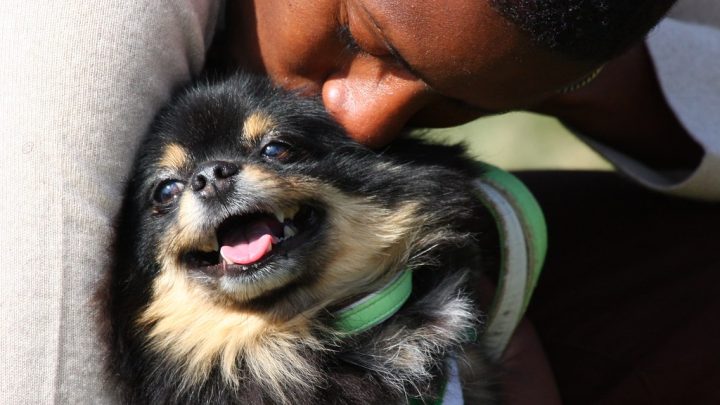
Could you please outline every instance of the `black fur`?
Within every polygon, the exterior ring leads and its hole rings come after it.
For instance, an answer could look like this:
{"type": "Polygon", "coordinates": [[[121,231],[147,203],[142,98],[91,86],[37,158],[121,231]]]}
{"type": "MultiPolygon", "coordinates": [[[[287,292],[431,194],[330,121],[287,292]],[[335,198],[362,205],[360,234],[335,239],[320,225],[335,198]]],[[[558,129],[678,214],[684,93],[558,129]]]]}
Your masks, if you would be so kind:
{"type": "MultiPolygon", "coordinates": [[[[430,241],[435,233],[445,235],[430,246],[418,242],[405,265],[414,268],[414,291],[408,303],[393,317],[378,327],[356,336],[340,338],[332,331],[332,307],[312,321],[313,335],[326,344],[322,351],[298,341],[298,349],[309,363],[322,372],[322,382],[308,389],[288,383],[283,394],[295,404],[379,404],[402,403],[406,396],[435,395],[445,372],[443,360],[448,355],[478,354],[475,393],[493,403],[491,367],[482,360],[482,344],[464,339],[466,322],[481,329],[481,312],[473,303],[477,269],[496,256],[495,231],[488,214],[472,195],[470,180],[479,173],[476,165],[465,157],[463,147],[431,145],[415,140],[403,140],[378,153],[351,141],[316,101],[304,99],[276,88],[262,79],[237,76],[217,83],[198,84],[178,96],[161,114],[141,147],[119,217],[114,260],[107,284],[102,291],[104,321],[109,323],[107,337],[110,350],[109,370],[120,395],[126,403],[261,404],[283,400],[249,375],[243,375],[237,388],[225,382],[216,364],[202,382],[188,385],[182,380],[179,366],[148,346],[148,327],[136,324],[139,315],[152,299],[152,286],[161,269],[157,261],[160,238],[176,219],[174,207],[159,207],[152,202],[157,184],[164,179],[156,164],[164,148],[171,142],[182,144],[193,155],[186,171],[173,175],[189,179],[197,165],[205,161],[222,159],[237,162],[240,167],[255,165],[282,176],[303,176],[327,184],[347,195],[371,199],[377,205],[392,210],[410,201],[419,204],[418,217],[425,220],[420,236],[430,241]],[[261,111],[271,118],[274,130],[259,142],[252,142],[239,136],[244,122],[252,111],[261,111]],[[428,347],[423,363],[430,375],[403,369],[404,364],[381,358],[390,351],[428,347]],[[292,145],[291,155],[282,160],[267,159],[259,152],[269,137],[292,145]],[[473,314],[470,320],[457,308],[465,304],[473,314]]],[[[318,274],[329,271],[318,248],[329,242],[322,226],[316,235],[309,236],[303,252],[296,253],[292,263],[303,272],[291,283],[247,302],[235,303],[241,309],[262,312],[282,303],[295,289],[318,282],[318,274]]],[[[238,358],[238,373],[245,373],[245,359],[238,358]]],[[[248,201],[252,202],[253,190],[246,190],[248,201]]],[[[323,211],[322,203],[317,203],[320,216],[323,211]]]]}
{"type": "Polygon", "coordinates": [[[604,62],[620,54],[630,46],[639,42],[676,2],[676,0],[546,0],[492,0],[491,4],[503,15],[528,34],[534,42],[546,48],[560,53],[577,60],[597,62],[604,62]]]}

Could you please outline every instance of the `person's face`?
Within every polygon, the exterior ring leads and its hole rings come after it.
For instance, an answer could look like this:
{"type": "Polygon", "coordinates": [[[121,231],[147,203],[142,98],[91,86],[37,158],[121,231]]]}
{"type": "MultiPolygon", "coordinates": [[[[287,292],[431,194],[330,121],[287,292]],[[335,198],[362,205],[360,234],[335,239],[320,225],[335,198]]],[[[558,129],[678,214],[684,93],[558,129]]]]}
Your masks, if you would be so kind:
{"type": "Polygon", "coordinates": [[[256,0],[243,2],[229,1],[230,36],[236,43],[230,52],[240,66],[269,74],[274,81],[287,88],[299,89],[309,95],[320,95],[327,109],[356,140],[375,146],[383,145],[406,126],[447,126],[462,123],[486,114],[531,106],[552,94],[554,90],[582,76],[591,66],[570,62],[532,45],[529,39],[491,7],[488,0],[448,0],[441,2],[426,0],[256,0]]]}

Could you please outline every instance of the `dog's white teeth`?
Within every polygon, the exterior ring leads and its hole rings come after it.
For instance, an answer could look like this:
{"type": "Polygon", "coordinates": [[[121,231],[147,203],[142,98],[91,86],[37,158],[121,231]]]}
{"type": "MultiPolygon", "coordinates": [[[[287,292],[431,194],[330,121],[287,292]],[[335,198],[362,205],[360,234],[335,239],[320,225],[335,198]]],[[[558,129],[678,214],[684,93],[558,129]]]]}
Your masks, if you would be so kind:
{"type": "Polygon", "coordinates": [[[224,262],[225,263],[231,265],[235,263],[231,260],[225,257],[222,253],[222,251],[221,250],[220,255],[221,257],[224,262]]]}
{"type": "Polygon", "coordinates": [[[286,224],[284,227],[284,238],[286,239],[295,236],[297,232],[295,228],[293,226],[289,225],[286,224]]]}
{"type": "Polygon", "coordinates": [[[290,208],[285,210],[284,213],[284,217],[288,219],[293,219],[299,210],[299,206],[294,206],[290,208]]]}
{"type": "Polygon", "coordinates": [[[274,216],[275,215],[277,220],[281,223],[283,223],[285,219],[285,213],[281,211],[278,211],[274,212],[274,216]]]}
{"type": "Polygon", "coordinates": [[[280,223],[284,223],[286,219],[287,220],[292,220],[299,210],[299,206],[292,206],[294,207],[287,208],[274,212],[274,214],[276,218],[280,223]]]}

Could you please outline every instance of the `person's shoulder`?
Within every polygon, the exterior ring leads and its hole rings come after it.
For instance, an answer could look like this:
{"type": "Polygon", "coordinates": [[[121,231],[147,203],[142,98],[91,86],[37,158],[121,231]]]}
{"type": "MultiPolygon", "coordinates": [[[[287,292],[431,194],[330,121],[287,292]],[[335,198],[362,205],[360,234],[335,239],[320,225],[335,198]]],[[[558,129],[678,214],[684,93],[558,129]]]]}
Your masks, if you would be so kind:
{"type": "Polygon", "coordinates": [[[668,12],[667,18],[690,23],[695,23],[720,28],[720,2],[716,0],[679,0],[673,8],[668,12]]]}

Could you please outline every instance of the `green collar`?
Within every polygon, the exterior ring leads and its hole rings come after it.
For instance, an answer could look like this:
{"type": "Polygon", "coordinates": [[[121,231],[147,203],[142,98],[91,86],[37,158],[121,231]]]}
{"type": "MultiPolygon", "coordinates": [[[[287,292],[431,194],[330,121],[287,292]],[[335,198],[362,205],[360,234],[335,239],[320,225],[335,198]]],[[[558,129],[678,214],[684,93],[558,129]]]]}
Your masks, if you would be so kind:
{"type": "MultiPolygon", "coordinates": [[[[479,163],[479,172],[483,174],[472,182],[477,196],[493,215],[499,231],[501,244],[501,263],[497,291],[489,314],[487,326],[483,336],[484,343],[490,352],[490,356],[498,360],[524,313],[539,277],[547,247],[547,237],[545,219],[537,202],[523,183],[511,174],[493,166],[479,163]]],[[[380,290],[335,313],[335,328],[344,333],[353,334],[363,332],[385,321],[402,307],[412,293],[412,271],[405,269],[380,290]]],[[[423,403],[438,405],[443,403],[448,381],[444,381],[440,396],[430,402],[426,399],[410,398],[408,402],[412,405],[423,403]]]]}
{"type": "Polygon", "coordinates": [[[405,269],[394,278],[383,288],[340,310],[335,313],[335,327],[342,332],[349,334],[354,334],[362,332],[375,326],[383,322],[398,311],[402,307],[409,297],[412,291],[412,273],[409,269],[405,269]]]}
{"type": "MultiPolygon", "coordinates": [[[[542,212],[536,200],[523,183],[511,174],[491,165],[479,164],[480,176],[474,182],[476,195],[493,215],[499,230],[501,245],[501,265],[496,295],[489,313],[487,326],[483,338],[491,356],[496,359],[500,357],[524,313],[539,277],[547,247],[546,226],[542,212]]],[[[380,290],[335,313],[335,329],[348,334],[360,333],[383,322],[398,311],[406,302],[412,291],[412,271],[405,269],[380,290]]]]}
{"type": "Polygon", "coordinates": [[[476,194],[493,215],[499,232],[501,247],[501,261],[496,294],[488,314],[488,322],[482,338],[492,358],[497,359],[501,356],[526,309],[538,280],[547,250],[547,230],[542,210],[532,194],[521,181],[511,174],[491,165],[479,164],[479,170],[483,174],[474,181],[476,194]]]}

